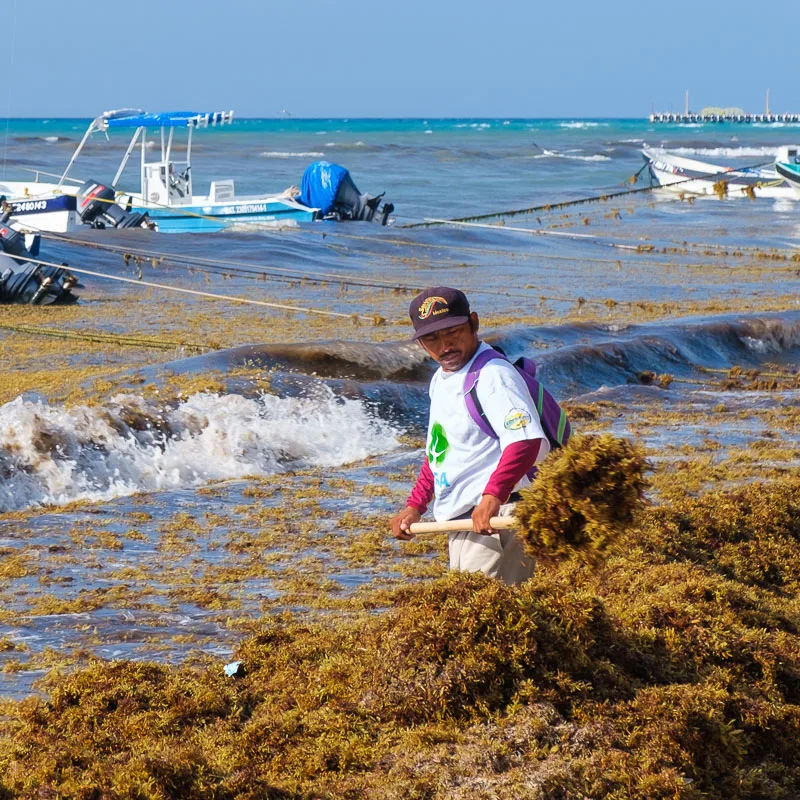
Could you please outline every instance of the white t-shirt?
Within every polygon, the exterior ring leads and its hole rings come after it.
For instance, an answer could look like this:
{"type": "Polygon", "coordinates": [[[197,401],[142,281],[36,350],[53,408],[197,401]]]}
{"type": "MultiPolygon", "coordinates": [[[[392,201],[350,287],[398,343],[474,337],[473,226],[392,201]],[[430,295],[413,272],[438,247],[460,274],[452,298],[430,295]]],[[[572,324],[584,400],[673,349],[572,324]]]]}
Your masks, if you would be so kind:
{"type": "MultiPolygon", "coordinates": [[[[549,444],[542,430],[536,408],[524,381],[512,364],[502,359],[492,360],[482,367],[476,386],[478,399],[491,426],[500,438],[494,439],[484,433],[468,412],[464,397],[464,380],[475,356],[491,347],[482,342],[472,360],[457,372],[446,372],[439,368],[432,378],[429,391],[431,400],[426,452],[435,483],[433,514],[437,521],[453,519],[467,512],[479,503],[485,487],[498,464],[503,450],[513,442],[537,439],[544,439],[537,461],[543,459],[549,451],[549,444]]],[[[515,488],[527,486],[531,482],[524,475],[515,488]]]]}

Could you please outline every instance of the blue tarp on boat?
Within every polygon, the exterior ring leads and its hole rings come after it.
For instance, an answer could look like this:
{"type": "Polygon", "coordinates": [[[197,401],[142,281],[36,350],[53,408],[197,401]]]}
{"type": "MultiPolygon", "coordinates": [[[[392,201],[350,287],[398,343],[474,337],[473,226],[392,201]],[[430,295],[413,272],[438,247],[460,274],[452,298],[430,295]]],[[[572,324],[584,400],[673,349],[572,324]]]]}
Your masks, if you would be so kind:
{"type": "Polygon", "coordinates": [[[302,178],[299,202],[310,208],[318,208],[323,216],[332,209],[338,191],[343,181],[349,178],[349,171],[342,166],[325,161],[317,161],[308,166],[304,172],[302,178]]]}

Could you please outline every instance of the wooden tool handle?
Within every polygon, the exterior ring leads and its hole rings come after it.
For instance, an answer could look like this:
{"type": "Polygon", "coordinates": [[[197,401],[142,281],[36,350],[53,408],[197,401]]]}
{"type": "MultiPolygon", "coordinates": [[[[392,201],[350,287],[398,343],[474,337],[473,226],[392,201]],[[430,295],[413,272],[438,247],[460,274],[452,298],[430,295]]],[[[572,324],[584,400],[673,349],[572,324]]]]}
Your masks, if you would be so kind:
{"type": "MultiPolygon", "coordinates": [[[[424,522],[412,523],[410,526],[410,533],[415,534],[446,532],[471,531],[473,527],[471,518],[461,519],[442,522],[424,522]]],[[[499,517],[492,517],[490,520],[491,527],[496,530],[512,528],[515,520],[513,516],[503,516],[499,517]]]]}

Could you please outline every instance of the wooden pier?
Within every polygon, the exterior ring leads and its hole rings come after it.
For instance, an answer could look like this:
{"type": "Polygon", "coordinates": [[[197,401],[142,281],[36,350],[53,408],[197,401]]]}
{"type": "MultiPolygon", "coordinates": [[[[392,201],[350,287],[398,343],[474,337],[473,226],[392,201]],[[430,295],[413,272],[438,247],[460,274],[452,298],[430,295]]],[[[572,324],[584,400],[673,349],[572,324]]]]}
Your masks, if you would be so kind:
{"type": "Polygon", "coordinates": [[[733,123],[738,124],[747,124],[758,123],[765,124],[800,123],[800,114],[794,113],[773,114],[770,109],[770,92],[768,88],[766,92],[764,113],[746,113],[741,108],[735,107],[722,108],[718,107],[705,107],[698,113],[690,111],[689,100],[689,90],[685,91],[685,109],[683,113],[650,113],[649,118],[650,123],[675,124],[733,123]]]}
{"type": "Polygon", "coordinates": [[[800,114],[794,113],[775,114],[771,113],[706,113],[702,112],[698,113],[690,112],[686,113],[650,113],[649,118],[650,123],[673,124],[735,123],[743,124],[752,123],[772,124],[781,123],[800,123],[800,114]]]}

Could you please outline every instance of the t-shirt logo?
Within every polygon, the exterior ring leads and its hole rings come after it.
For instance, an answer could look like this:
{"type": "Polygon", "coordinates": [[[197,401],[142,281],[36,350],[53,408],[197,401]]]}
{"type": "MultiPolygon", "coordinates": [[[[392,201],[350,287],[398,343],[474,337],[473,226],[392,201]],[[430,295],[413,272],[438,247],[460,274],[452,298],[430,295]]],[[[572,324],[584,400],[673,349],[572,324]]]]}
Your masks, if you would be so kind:
{"type": "Polygon", "coordinates": [[[506,416],[504,420],[504,426],[506,430],[519,430],[531,423],[531,416],[529,412],[524,409],[516,408],[512,408],[506,416]]]}
{"type": "Polygon", "coordinates": [[[435,422],[431,429],[429,441],[427,449],[427,456],[429,463],[439,466],[444,462],[449,445],[444,428],[440,423],[435,422]]]}

